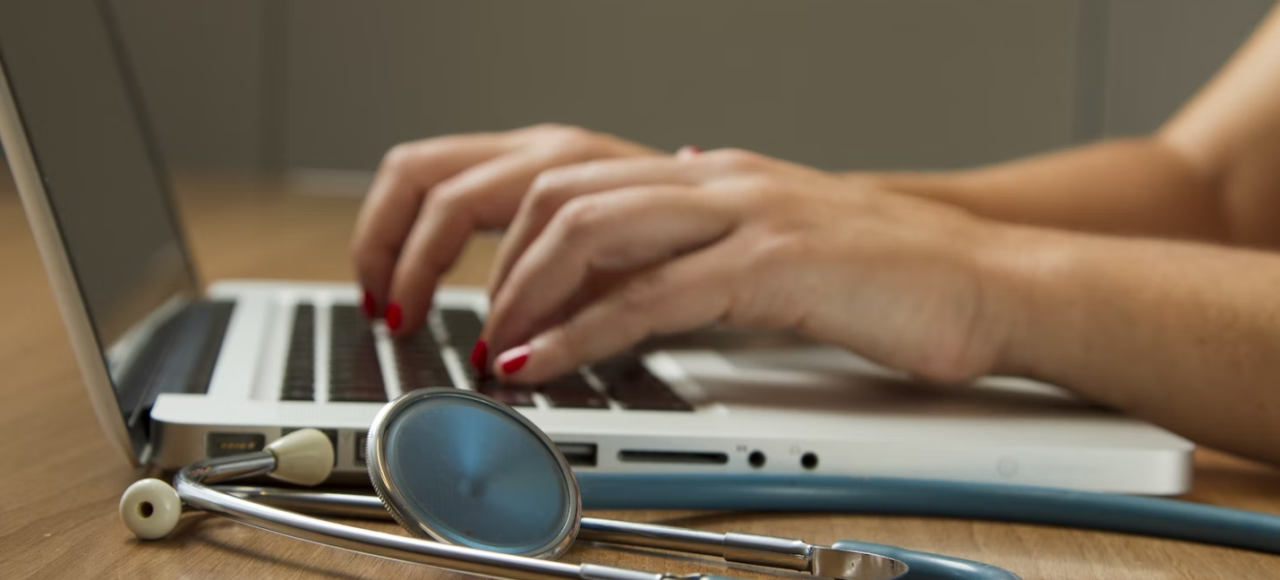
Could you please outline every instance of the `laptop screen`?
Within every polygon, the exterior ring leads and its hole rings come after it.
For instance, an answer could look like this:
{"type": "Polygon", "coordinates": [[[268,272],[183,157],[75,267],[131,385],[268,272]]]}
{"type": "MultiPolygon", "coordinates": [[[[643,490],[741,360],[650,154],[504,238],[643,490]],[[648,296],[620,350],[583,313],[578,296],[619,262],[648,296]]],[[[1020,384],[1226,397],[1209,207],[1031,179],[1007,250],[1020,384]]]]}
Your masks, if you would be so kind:
{"type": "Polygon", "coordinates": [[[78,284],[85,301],[99,345],[105,350],[160,307],[178,296],[195,296],[196,284],[168,198],[165,180],[139,111],[121,41],[116,35],[108,3],[80,0],[43,0],[36,2],[0,2],[0,58],[78,284]]]}

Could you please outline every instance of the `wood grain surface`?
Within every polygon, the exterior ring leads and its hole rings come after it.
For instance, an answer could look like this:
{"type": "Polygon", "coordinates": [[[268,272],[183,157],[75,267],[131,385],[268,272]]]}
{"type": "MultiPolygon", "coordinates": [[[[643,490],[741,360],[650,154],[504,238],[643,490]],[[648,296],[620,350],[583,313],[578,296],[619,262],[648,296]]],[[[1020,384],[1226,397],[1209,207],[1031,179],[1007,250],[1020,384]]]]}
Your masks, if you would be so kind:
{"type": "MultiPolygon", "coordinates": [[[[134,540],[115,514],[121,491],[145,472],[130,468],[104,439],[91,411],[39,257],[11,181],[0,174],[0,304],[0,536],[0,578],[439,578],[463,576],[333,549],[286,538],[204,514],[188,514],[172,538],[151,543],[134,540]]],[[[851,539],[899,545],[994,563],[1028,578],[1115,579],[1156,578],[1280,578],[1280,556],[1125,535],[1027,525],[938,519],[821,514],[706,513],[642,511],[591,514],[720,530],[799,537],[815,543],[851,539]]],[[[178,183],[180,207],[203,279],[250,278],[351,280],[346,244],[359,202],[355,199],[293,195],[280,183],[222,176],[185,178],[178,183]]],[[[1194,491],[1189,500],[1280,514],[1280,471],[1203,450],[1197,456],[1194,491]]],[[[654,553],[580,545],[563,558],[655,571],[728,573],[741,576],[759,576],[709,560],[665,557],[654,553]]],[[[480,235],[446,282],[483,285],[497,239],[480,235]]],[[[393,525],[357,523],[390,531],[393,525]]]]}

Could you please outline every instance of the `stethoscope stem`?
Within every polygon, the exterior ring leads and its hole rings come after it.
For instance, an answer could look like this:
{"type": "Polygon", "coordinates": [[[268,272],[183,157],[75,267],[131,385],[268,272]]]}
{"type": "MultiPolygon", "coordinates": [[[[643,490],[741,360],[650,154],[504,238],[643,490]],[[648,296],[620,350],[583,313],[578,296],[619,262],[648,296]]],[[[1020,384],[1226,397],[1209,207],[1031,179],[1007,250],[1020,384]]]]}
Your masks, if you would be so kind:
{"type": "Polygon", "coordinates": [[[370,555],[506,580],[666,580],[666,575],[587,564],[577,565],[517,556],[422,540],[338,524],[244,499],[204,485],[209,480],[226,480],[266,473],[274,470],[275,460],[271,453],[264,452],[198,463],[183,469],[175,479],[175,488],[180,499],[189,506],[222,515],[249,525],[284,535],[370,555]]]}
{"type": "MultiPolygon", "coordinates": [[[[713,574],[670,575],[587,564],[576,565],[530,557],[527,553],[553,555],[550,551],[512,553],[373,531],[313,517],[319,515],[384,519],[391,515],[382,499],[367,495],[350,495],[269,488],[216,486],[210,484],[263,474],[279,480],[304,485],[315,485],[329,477],[334,459],[329,439],[319,431],[304,428],[270,444],[266,451],[202,461],[180,470],[171,486],[157,479],[144,479],[130,486],[121,499],[120,514],[126,525],[140,539],[160,539],[174,530],[185,506],[220,514],[234,520],[283,535],[356,552],[459,572],[507,580],[733,580],[713,574]]],[[[846,580],[888,580],[910,572],[922,579],[1016,580],[1016,575],[996,567],[937,554],[894,548],[892,557],[884,552],[887,547],[844,541],[828,546],[815,546],[796,539],[733,533],[722,534],[656,525],[580,517],[575,508],[569,534],[558,544],[569,545],[574,537],[613,544],[664,549],[722,557],[726,561],[809,573],[817,577],[846,580]]],[[[570,485],[572,502],[578,504],[577,488],[567,466],[560,462],[570,485]]]]}
{"type": "MultiPolygon", "coordinates": [[[[821,570],[819,566],[837,564],[841,569],[854,568],[869,573],[873,568],[887,575],[893,574],[893,564],[879,555],[848,550],[832,550],[795,539],[740,533],[718,533],[657,525],[584,517],[580,522],[579,539],[604,543],[679,551],[719,557],[728,562],[807,572],[826,577],[838,576],[829,570],[821,570]]],[[[377,519],[392,519],[375,496],[310,492],[246,486],[226,486],[218,489],[228,494],[257,503],[319,516],[377,519]]]]}
{"type": "MultiPolygon", "coordinates": [[[[881,554],[847,548],[816,546],[797,539],[738,533],[718,533],[656,525],[585,517],[580,520],[579,539],[618,545],[663,549],[719,557],[727,562],[806,572],[818,577],[837,578],[870,577],[893,577],[905,571],[900,560],[886,558],[881,554]]],[[[225,486],[217,489],[230,495],[257,503],[320,516],[392,519],[375,496],[323,493],[244,486],[225,486]]]]}

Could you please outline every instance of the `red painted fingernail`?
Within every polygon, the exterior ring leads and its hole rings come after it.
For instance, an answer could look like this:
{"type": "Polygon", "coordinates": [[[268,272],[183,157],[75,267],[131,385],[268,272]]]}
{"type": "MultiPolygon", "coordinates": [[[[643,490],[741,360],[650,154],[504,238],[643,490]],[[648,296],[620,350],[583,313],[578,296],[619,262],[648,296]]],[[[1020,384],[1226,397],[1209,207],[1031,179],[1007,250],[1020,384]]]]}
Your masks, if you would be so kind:
{"type": "Polygon", "coordinates": [[[372,294],[367,290],[365,290],[363,296],[362,305],[362,309],[365,316],[371,318],[375,316],[376,312],[376,302],[372,294]]]}
{"type": "Polygon", "coordinates": [[[488,347],[486,341],[480,339],[474,346],[470,356],[470,361],[472,366],[479,374],[484,375],[487,367],[488,355],[488,347]]]}
{"type": "Polygon", "coordinates": [[[390,330],[394,332],[398,330],[402,323],[402,311],[401,307],[398,303],[392,302],[387,307],[385,315],[385,321],[390,330]]]}
{"type": "Polygon", "coordinates": [[[505,351],[498,357],[497,362],[504,375],[510,375],[515,373],[525,366],[528,360],[530,354],[530,350],[529,346],[525,345],[505,351]]]}

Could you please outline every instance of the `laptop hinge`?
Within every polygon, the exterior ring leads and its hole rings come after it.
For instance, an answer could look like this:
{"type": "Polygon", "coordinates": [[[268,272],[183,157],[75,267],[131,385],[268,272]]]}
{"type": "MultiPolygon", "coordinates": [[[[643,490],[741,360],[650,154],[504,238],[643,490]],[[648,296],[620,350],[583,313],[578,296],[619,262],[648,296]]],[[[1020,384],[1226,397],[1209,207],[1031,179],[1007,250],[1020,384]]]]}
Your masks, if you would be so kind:
{"type": "Polygon", "coordinates": [[[164,393],[184,393],[201,394],[207,392],[212,375],[234,307],[233,301],[192,301],[157,328],[141,347],[141,351],[119,383],[122,410],[127,414],[127,424],[130,431],[146,428],[150,411],[158,397],[164,393]]]}

